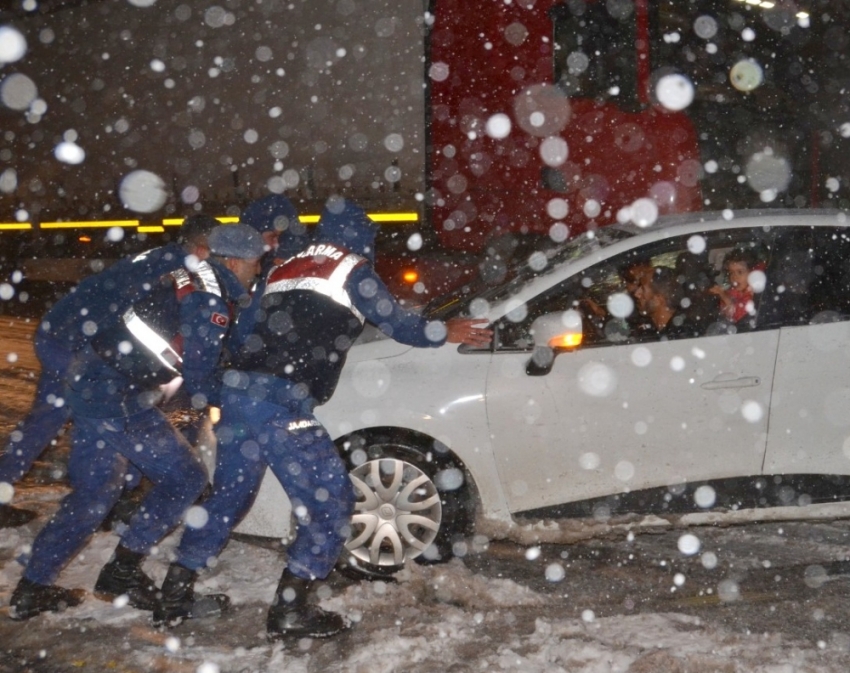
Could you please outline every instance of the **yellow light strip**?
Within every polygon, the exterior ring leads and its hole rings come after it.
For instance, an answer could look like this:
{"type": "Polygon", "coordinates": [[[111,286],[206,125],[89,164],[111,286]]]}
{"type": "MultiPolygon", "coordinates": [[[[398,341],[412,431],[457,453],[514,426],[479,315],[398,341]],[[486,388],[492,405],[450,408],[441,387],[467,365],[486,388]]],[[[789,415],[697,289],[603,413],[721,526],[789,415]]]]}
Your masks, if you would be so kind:
{"type": "MultiPolygon", "coordinates": [[[[182,225],[185,218],[168,218],[162,220],[163,226],[177,226],[182,225]]],[[[239,220],[239,218],[234,216],[223,216],[214,218],[224,224],[233,223],[237,223],[239,220]]]]}
{"type": "Polygon", "coordinates": [[[417,222],[419,219],[418,213],[414,212],[400,212],[398,213],[374,213],[368,215],[371,220],[375,222],[417,222]]]}
{"type": "Polygon", "coordinates": [[[40,228],[45,229],[76,228],[96,228],[119,227],[139,227],[139,220],[116,220],[114,221],[79,221],[57,222],[44,222],[40,224],[40,228]]]}
{"type": "MultiPolygon", "coordinates": [[[[118,227],[130,228],[135,226],[140,232],[153,233],[159,233],[164,232],[164,227],[180,226],[185,218],[164,218],[161,225],[144,225],[138,220],[88,221],[68,221],[42,222],[38,228],[47,229],[101,228],[118,227]]],[[[410,223],[419,221],[419,215],[415,212],[391,212],[389,213],[371,213],[367,216],[375,223],[410,223]]],[[[22,223],[0,223],[0,230],[29,230],[34,228],[32,224],[28,222],[22,223]]],[[[299,215],[299,221],[305,224],[316,224],[321,217],[315,213],[308,215],[299,215]]],[[[240,218],[233,216],[215,218],[226,224],[238,222],[240,218]]]]}

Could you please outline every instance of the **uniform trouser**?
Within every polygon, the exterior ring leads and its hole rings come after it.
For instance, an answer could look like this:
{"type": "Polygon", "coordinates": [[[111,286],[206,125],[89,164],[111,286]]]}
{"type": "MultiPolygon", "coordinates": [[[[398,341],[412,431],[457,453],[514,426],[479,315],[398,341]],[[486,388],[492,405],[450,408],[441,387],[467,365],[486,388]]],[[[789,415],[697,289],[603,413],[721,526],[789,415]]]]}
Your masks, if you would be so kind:
{"type": "Polygon", "coordinates": [[[35,348],[41,367],[34,400],[27,416],[18,423],[10,438],[0,459],[0,482],[12,484],[20,480],[29,470],[51,440],[57,436],[70,416],[70,411],[65,403],[66,391],[66,379],[74,358],[73,352],[63,347],[50,337],[37,331],[35,339],[35,348]]]}
{"type": "Polygon", "coordinates": [[[154,484],[129,522],[128,530],[122,535],[121,544],[133,552],[145,553],[180,522],[186,510],[196,501],[207,481],[207,470],[185,439],[173,428],[161,411],[154,408],[125,418],[97,419],[74,416],[73,440],[68,468],[71,491],[62,501],[58,510],[36,537],[24,576],[31,581],[48,585],[54,583],[61,570],[82,548],[118,500],[126,484],[126,478],[133,465],[154,484]]]}
{"type": "Polygon", "coordinates": [[[222,417],[216,432],[218,443],[212,495],[203,503],[209,518],[203,528],[186,527],[177,552],[177,563],[197,571],[218,555],[225,545],[231,531],[247,514],[255,498],[265,471],[268,466],[288,494],[297,522],[296,538],[288,549],[288,568],[295,575],[305,579],[324,578],[330,573],[343,549],[355,503],[355,494],[346,467],[328,434],[312,414],[237,395],[228,395],[222,407],[222,417]]]}

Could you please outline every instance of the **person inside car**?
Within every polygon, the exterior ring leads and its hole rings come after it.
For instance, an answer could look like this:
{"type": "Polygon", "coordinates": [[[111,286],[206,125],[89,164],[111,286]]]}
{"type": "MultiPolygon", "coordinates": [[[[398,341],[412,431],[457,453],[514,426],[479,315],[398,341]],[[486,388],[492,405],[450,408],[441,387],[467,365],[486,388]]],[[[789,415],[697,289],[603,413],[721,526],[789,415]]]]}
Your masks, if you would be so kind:
{"type": "Polygon", "coordinates": [[[619,272],[624,282],[626,290],[631,297],[635,300],[636,308],[626,320],[628,325],[631,336],[639,338],[654,331],[654,326],[651,320],[641,309],[637,297],[638,289],[649,283],[652,279],[654,268],[649,258],[635,258],[620,267],[619,272]]]}
{"type": "Polygon", "coordinates": [[[653,270],[650,258],[641,257],[630,259],[618,267],[617,271],[626,292],[635,302],[635,307],[627,317],[618,319],[611,315],[607,306],[602,306],[590,296],[583,297],[581,301],[582,306],[587,310],[588,317],[597,327],[600,334],[605,334],[607,339],[616,339],[615,332],[627,338],[638,338],[655,330],[648,317],[639,310],[635,297],[636,290],[650,280],[653,270]]]}
{"type": "Polygon", "coordinates": [[[687,312],[682,306],[684,290],[678,279],[674,269],[667,267],[655,267],[649,279],[635,290],[635,297],[640,311],[649,317],[658,336],[662,339],[673,339],[699,336],[699,330],[689,319],[687,312]]]}
{"type": "Polygon", "coordinates": [[[704,333],[712,323],[716,322],[719,308],[719,298],[714,294],[709,292],[710,288],[715,285],[715,272],[708,260],[708,256],[705,252],[697,253],[687,251],[679,254],[676,259],[675,268],[678,282],[682,285],[684,294],[682,305],[686,310],[689,320],[704,333]]]}
{"type": "Polygon", "coordinates": [[[749,280],[750,274],[757,269],[758,260],[754,251],[747,248],[735,248],[724,256],[723,268],[728,282],[728,286],[715,285],[708,289],[709,293],[718,297],[721,304],[720,308],[721,316],[729,323],[738,327],[747,327],[750,318],[755,315],[754,291],[749,280]]]}

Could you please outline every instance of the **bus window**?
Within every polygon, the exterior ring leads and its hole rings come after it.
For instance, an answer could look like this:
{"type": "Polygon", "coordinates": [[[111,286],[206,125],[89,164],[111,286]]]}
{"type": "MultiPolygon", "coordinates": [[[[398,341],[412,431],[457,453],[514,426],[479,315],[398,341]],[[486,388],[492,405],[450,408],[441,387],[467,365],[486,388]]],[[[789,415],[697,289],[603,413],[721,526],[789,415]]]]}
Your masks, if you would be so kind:
{"type": "Polygon", "coordinates": [[[572,1],[562,5],[556,5],[551,11],[554,36],[554,83],[569,97],[602,100],[614,97],[621,107],[632,107],[637,104],[636,87],[634,5],[630,2],[572,1]]]}
{"type": "Polygon", "coordinates": [[[786,204],[776,197],[785,193],[806,195],[812,179],[811,136],[810,120],[799,114],[802,101],[815,99],[800,85],[801,73],[812,67],[811,30],[787,10],[770,9],[748,3],[705,0],[684,3],[677,0],[659,0],[650,4],[651,57],[653,85],[666,74],[683,74],[693,86],[694,98],[685,111],[699,132],[702,164],[717,167],[703,176],[702,187],[708,209],[730,207],[805,206],[805,197],[786,204]]]}

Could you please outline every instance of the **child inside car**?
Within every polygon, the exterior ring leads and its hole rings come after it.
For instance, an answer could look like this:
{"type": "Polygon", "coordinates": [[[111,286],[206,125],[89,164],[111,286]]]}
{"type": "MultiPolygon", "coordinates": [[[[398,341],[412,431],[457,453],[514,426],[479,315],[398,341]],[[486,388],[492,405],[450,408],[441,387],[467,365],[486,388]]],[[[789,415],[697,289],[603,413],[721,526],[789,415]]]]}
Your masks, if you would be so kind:
{"type": "Polygon", "coordinates": [[[746,248],[734,248],[724,258],[723,267],[728,283],[726,287],[716,285],[708,289],[709,293],[715,295],[720,299],[721,305],[720,310],[721,316],[735,325],[745,318],[755,314],[754,291],[749,280],[750,274],[759,268],[759,261],[754,251],[746,248]]]}

